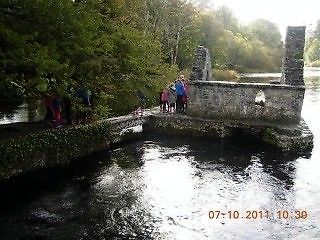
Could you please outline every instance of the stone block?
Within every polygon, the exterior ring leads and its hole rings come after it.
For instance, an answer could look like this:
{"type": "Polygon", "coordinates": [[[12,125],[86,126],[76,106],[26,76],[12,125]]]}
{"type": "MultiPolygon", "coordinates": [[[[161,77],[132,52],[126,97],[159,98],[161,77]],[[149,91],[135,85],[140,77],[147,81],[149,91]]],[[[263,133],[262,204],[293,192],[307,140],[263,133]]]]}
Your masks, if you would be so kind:
{"type": "Polygon", "coordinates": [[[285,48],[284,55],[282,63],[282,70],[281,83],[290,85],[295,86],[304,85],[303,74],[303,70],[304,64],[303,57],[305,41],[305,26],[293,27],[289,26],[287,29],[287,33],[285,43],[285,48]]]}

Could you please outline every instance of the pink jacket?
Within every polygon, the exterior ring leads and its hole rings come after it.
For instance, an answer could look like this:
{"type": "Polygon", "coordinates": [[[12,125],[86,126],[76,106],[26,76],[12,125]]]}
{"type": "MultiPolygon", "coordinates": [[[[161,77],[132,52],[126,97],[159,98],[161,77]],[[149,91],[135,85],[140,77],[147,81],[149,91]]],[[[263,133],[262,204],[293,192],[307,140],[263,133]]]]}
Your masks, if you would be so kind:
{"type": "Polygon", "coordinates": [[[168,89],[164,89],[161,96],[161,100],[164,102],[168,102],[169,100],[169,90],[168,89]]]}

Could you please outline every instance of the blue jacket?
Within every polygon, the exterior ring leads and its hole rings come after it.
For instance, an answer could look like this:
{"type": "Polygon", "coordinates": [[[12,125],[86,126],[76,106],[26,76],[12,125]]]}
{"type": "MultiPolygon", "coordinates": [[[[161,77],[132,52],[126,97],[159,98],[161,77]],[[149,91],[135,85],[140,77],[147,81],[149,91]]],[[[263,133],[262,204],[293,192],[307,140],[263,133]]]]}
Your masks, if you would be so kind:
{"type": "Polygon", "coordinates": [[[181,82],[177,82],[175,85],[176,93],[178,95],[185,95],[185,91],[182,83],[181,82]]]}

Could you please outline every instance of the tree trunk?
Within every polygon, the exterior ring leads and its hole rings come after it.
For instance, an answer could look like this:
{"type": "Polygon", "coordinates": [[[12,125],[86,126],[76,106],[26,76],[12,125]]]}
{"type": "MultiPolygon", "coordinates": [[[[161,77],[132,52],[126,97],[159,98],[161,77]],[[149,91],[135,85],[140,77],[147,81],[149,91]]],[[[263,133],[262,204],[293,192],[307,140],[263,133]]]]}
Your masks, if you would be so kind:
{"type": "Polygon", "coordinates": [[[147,0],[144,1],[145,13],[145,26],[143,36],[146,36],[147,30],[148,28],[149,14],[147,3],[147,0]]]}
{"type": "Polygon", "coordinates": [[[157,29],[157,25],[158,19],[156,16],[153,23],[153,33],[156,33],[157,29]]]}
{"type": "Polygon", "coordinates": [[[170,52],[171,56],[171,66],[174,65],[174,51],[172,47],[170,52]]]}
{"type": "Polygon", "coordinates": [[[175,65],[177,63],[177,59],[179,47],[180,37],[180,27],[177,33],[177,36],[175,48],[175,54],[173,64],[175,65]]]}

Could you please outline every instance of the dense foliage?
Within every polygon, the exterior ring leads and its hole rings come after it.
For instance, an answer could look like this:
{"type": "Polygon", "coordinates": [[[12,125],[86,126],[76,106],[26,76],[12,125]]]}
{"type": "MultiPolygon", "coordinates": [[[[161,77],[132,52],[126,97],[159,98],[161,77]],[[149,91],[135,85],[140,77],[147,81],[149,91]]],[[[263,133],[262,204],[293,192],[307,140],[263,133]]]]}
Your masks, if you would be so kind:
{"type": "Polygon", "coordinates": [[[191,68],[196,45],[203,45],[210,49],[214,68],[241,71],[278,71],[280,66],[282,47],[281,37],[278,28],[273,24],[265,20],[258,20],[247,26],[241,26],[228,8],[224,7],[209,11],[202,9],[189,1],[181,0],[49,0],[2,0],[0,4],[0,87],[3,96],[4,89],[17,89],[26,96],[38,98],[48,94],[66,95],[75,98],[76,91],[80,88],[90,89],[94,96],[95,112],[101,116],[127,113],[132,110],[137,103],[136,93],[138,89],[145,93],[150,105],[157,100],[158,92],[176,77],[177,71],[191,68]]]}
{"type": "Polygon", "coordinates": [[[320,20],[318,20],[317,24],[315,29],[308,38],[306,42],[305,52],[306,54],[306,61],[307,65],[313,66],[316,67],[320,67],[320,20]]]}

